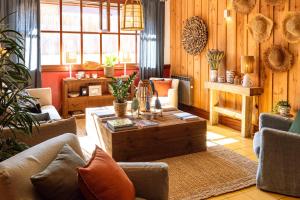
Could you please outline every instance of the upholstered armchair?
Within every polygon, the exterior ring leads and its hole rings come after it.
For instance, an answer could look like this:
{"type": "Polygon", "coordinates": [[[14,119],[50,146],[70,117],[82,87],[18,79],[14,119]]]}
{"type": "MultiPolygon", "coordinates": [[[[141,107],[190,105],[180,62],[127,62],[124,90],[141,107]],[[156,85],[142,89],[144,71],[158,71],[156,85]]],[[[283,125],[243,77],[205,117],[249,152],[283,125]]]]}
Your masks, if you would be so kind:
{"type": "MultiPolygon", "coordinates": [[[[155,78],[153,77],[149,79],[150,81],[159,80],[172,80],[172,85],[170,89],[168,91],[168,96],[165,97],[159,96],[159,99],[162,105],[162,107],[172,107],[177,108],[178,106],[178,91],[179,81],[178,79],[166,78],[155,78]]],[[[153,100],[155,99],[154,97],[153,100]]]]}
{"type": "Polygon", "coordinates": [[[259,160],[257,175],[257,187],[263,190],[299,197],[300,197],[300,135],[288,132],[293,120],[276,115],[266,114],[265,113],[260,115],[259,124],[259,132],[256,133],[254,137],[254,150],[259,160]]]}

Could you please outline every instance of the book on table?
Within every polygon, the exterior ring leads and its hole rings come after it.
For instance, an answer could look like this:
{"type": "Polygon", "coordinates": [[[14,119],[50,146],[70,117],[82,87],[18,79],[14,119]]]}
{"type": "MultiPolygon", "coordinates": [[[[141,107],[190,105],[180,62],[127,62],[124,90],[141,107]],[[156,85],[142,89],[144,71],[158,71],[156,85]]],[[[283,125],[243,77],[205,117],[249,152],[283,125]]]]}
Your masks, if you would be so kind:
{"type": "Polygon", "coordinates": [[[136,124],[141,127],[149,127],[158,126],[159,124],[160,123],[148,120],[140,120],[136,121],[136,124]]]}
{"type": "Polygon", "coordinates": [[[180,112],[182,113],[175,113],[174,116],[175,116],[179,119],[188,121],[193,120],[199,119],[199,117],[190,113],[184,112],[180,112]]]}
{"type": "Polygon", "coordinates": [[[117,119],[109,120],[105,123],[107,123],[107,127],[111,129],[111,130],[115,132],[118,131],[124,130],[128,130],[132,129],[137,128],[136,124],[131,120],[127,118],[123,118],[121,119],[117,119]]]}

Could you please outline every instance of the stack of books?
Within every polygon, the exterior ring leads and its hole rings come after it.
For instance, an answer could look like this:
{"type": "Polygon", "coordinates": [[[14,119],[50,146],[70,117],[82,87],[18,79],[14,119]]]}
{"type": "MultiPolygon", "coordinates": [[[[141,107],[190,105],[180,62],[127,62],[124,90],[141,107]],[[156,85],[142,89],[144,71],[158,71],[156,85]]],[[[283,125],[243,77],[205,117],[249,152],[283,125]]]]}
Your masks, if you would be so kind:
{"type": "Polygon", "coordinates": [[[195,115],[185,112],[183,112],[174,114],[178,119],[189,121],[195,120],[199,119],[199,117],[195,115]]]}
{"type": "Polygon", "coordinates": [[[122,131],[127,130],[134,129],[138,128],[136,124],[131,120],[127,118],[123,118],[121,119],[108,120],[107,123],[107,127],[113,131],[114,132],[122,131]]]}

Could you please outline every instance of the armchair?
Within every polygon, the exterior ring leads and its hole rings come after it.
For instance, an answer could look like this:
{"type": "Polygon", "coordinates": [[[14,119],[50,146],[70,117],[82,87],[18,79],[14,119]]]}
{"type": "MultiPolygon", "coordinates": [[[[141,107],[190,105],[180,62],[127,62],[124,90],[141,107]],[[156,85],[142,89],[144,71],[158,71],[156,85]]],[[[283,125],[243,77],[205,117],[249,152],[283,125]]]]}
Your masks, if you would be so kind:
{"type": "Polygon", "coordinates": [[[260,115],[259,128],[259,132],[255,133],[253,147],[255,152],[259,160],[257,175],[257,187],[263,190],[299,197],[300,197],[300,162],[299,158],[300,150],[300,135],[295,134],[288,132],[289,129],[293,121],[290,119],[275,115],[274,115],[264,113],[260,115]]]}
{"type": "Polygon", "coordinates": [[[155,78],[153,77],[149,79],[150,81],[157,80],[172,80],[172,86],[168,91],[168,96],[166,97],[159,97],[160,102],[161,100],[162,107],[173,107],[177,108],[178,106],[178,91],[179,81],[178,79],[166,78],[155,78]]]}

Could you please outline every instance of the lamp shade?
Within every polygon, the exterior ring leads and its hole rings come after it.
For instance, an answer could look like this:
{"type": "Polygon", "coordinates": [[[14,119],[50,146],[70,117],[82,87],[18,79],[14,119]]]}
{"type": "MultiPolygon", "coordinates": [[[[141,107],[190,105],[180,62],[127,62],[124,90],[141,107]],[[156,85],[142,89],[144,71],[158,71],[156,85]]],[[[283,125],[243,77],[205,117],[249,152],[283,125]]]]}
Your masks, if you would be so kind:
{"type": "Polygon", "coordinates": [[[121,18],[121,30],[126,31],[139,31],[144,30],[144,19],[143,8],[142,4],[140,0],[126,0],[125,3],[122,8],[122,14],[123,14],[121,18]]]}
{"type": "Polygon", "coordinates": [[[245,74],[248,73],[253,73],[254,71],[254,63],[255,59],[254,56],[241,56],[241,72],[245,74]]]}

